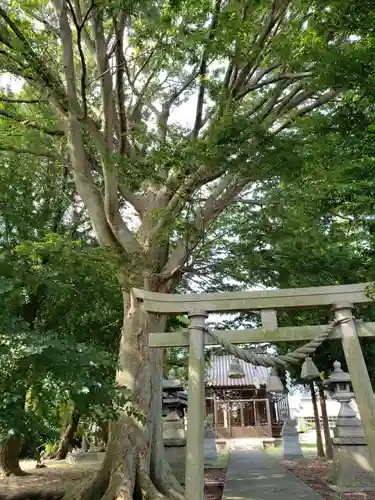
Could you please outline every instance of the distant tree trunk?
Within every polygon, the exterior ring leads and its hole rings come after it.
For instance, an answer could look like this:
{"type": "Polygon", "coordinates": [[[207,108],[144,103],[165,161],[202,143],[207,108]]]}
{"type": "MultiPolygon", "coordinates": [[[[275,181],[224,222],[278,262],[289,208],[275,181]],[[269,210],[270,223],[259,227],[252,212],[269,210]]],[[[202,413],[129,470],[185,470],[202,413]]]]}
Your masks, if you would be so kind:
{"type": "Polygon", "coordinates": [[[20,468],[19,460],[21,452],[22,446],[22,439],[17,437],[13,437],[5,440],[0,443],[0,472],[6,476],[23,476],[28,474],[20,468]]]}
{"type": "Polygon", "coordinates": [[[310,383],[310,388],[315,421],[316,435],[317,449],[317,453],[318,457],[324,458],[325,456],[322,438],[318,408],[316,395],[315,390],[314,383],[312,380],[310,383]]]}
{"type": "Polygon", "coordinates": [[[74,436],[77,430],[80,416],[75,410],[72,413],[70,420],[68,424],[63,432],[60,437],[59,447],[56,453],[55,459],[60,460],[65,459],[69,451],[69,449],[72,445],[74,436]]]}
{"type": "Polygon", "coordinates": [[[325,395],[322,383],[319,383],[318,386],[320,403],[323,423],[323,428],[325,440],[326,448],[326,458],[332,461],[333,457],[333,445],[330,433],[328,416],[327,411],[325,395]]]}
{"type": "Polygon", "coordinates": [[[107,420],[106,422],[102,421],[98,424],[99,429],[98,436],[101,440],[102,440],[106,447],[108,442],[109,436],[109,423],[107,420]]]}

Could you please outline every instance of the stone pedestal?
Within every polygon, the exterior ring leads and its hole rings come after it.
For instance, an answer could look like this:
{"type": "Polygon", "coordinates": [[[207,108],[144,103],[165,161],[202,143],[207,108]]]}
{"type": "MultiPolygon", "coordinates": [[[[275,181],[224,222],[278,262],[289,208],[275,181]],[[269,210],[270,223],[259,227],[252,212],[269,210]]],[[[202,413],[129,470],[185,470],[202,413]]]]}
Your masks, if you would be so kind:
{"type": "Polygon", "coordinates": [[[282,430],[283,449],[284,453],[284,459],[291,460],[303,458],[303,455],[299,439],[299,434],[297,428],[297,423],[295,419],[286,418],[282,430]]]}
{"type": "Polygon", "coordinates": [[[216,443],[216,433],[214,429],[212,428],[207,428],[206,430],[205,428],[204,445],[204,462],[207,463],[215,462],[219,459],[218,458],[216,443]]]}
{"type": "Polygon", "coordinates": [[[72,453],[68,453],[66,460],[68,464],[96,463],[100,463],[104,460],[105,452],[99,452],[89,451],[87,452],[79,450],[78,452],[72,453]]]}
{"type": "Polygon", "coordinates": [[[179,482],[183,484],[185,480],[186,443],[186,433],[183,421],[176,412],[172,412],[167,415],[163,425],[163,434],[166,457],[171,467],[174,474],[179,482]]]}
{"type": "Polygon", "coordinates": [[[342,405],[339,413],[334,431],[333,445],[334,453],[333,464],[329,479],[332,488],[341,493],[357,491],[375,491],[375,477],[372,468],[363,429],[360,421],[351,407],[348,401],[343,401],[342,405]]]}
{"type": "Polygon", "coordinates": [[[204,463],[206,464],[214,462],[218,460],[218,457],[216,443],[216,434],[213,423],[213,415],[209,414],[206,418],[204,424],[204,463]]]}

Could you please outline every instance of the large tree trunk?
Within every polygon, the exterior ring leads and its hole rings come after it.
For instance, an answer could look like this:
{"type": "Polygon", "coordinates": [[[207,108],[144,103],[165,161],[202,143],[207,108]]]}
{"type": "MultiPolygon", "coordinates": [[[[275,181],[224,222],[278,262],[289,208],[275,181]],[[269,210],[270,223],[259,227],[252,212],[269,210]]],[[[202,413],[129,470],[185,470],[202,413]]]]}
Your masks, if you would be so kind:
{"type": "Polygon", "coordinates": [[[333,446],[332,439],[330,433],[328,416],[327,411],[325,395],[322,383],[319,383],[318,386],[320,403],[322,416],[323,426],[325,441],[326,448],[325,449],[326,453],[326,457],[329,461],[333,459],[333,446]]]}
{"type": "Polygon", "coordinates": [[[5,440],[0,443],[0,472],[6,476],[16,475],[14,476],[23,476],[27,474],[20,467],[19,460],[22,448],[22,439],[17,437],[12,437],[5,440]]]}
{"type": "Polygon", "coordinates": [[[109,440],[104,460],[101,468],[91,482],[79,491],[74,491],[66,494],[63,500],[159,500],[167,499],[183,500],[183,490],[175,478],[165,457],[162,435],[162,367],[163,351],[159,349],[148,349],[148,334],[152,331],[164,331],[166,323],[166,318],[148,314],[136,299],[124,293],[125,313],[119,354],[120,370],[117,375],[117,383],[131,390],[133,404],[143,416],[144,425],[140,425],[137,420],[125,413],[115,422],[110,424],[109,440]]]}
{"type": "Polygon", "coordinates": [[[310,383],[310,387],[314,416],[316,432],[317,453],[318,457],[323,458],[325,457],[324,449],[323,445],[319,414],[315,389],[314,383],[312,380],[310,383]]]}
{"type": "Polygon", "coordinates": [[[65,428],[61,435],[58,449],[55,456],[56,460],[61,460],[65,459],[69,451],[73,444],[73,439],[78,427],[80,416],[74,409],[73,411],[70,420],[68,424],[65,428]]]}

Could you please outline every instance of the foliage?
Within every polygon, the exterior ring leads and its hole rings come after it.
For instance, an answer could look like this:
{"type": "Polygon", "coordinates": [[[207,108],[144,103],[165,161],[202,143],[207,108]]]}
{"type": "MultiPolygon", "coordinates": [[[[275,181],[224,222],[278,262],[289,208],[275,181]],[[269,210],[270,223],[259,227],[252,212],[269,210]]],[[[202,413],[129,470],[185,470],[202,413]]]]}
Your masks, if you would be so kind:
{"type": "Polygon", "coordinates": [[[110,288],[110,281],[100,281],[100,268],[96,257],[97,251],[86,249],[76,242],[70,243],[55,236],[41,242],[24,244],[16,248],[12,259],[3,264],[2,289],[2,302],[4,306],[0,313],[0,322],[2,327],[0,364],[1,368],[2,406],[2,429],[16,429],[24,434],[36,418],[59,427],[59,408],[71,401],[79,413],[100,420],[111,418],[115,412],[129,400],[127,395],[119,393],[114,384],[114,378],[117,359],[115,347],[121,318],[121,300],[113,301],[116,294],[116,287],[110,288]],[[37,295],[42,294],[32,319],[28,307],[37,295]],[[41,254],[48,264],[41,264],[41,254]],[[3,272],[12,269],[12,276],[3,272]]]}
{"type": "Polygon", "coordinates": [[[130,413],[135,409],[129,405],[129,395],[118,390],[114,382],[117,363],[117,343],[122,320],[122,303],[121,292],[111,273],[111,261],[106,251],[99,249],[85,229],[84,217],[78,217],[69,186],[62,184],[59,169],[49,171],[48,178],[44,177],[45,165],[32,160],[21,164],[15,155],[4,155],[1,159],[0,175],[2,179],[0,194],[0,236],[2,243],[0,254],[0,292],[3,307],[0,312],[1,337],[0,344],[0,385],[2,393],[0,417],[0,439],[11,433],[19,433],[27,437],[28,453],[32,453],[37,446],[56,439],[73,405],[81,415],[100,420],[112,418],[125,406],[130,413]]]}
{"type": "MultiPolygon", "coordinates": [[[[302,124],[298,133],[299,141],[294,141],[294,161],[301,165],[292,175],[289,170],[259,185],[246,200],[236,204],[217,221],[215,231],[223,233],[218,243],[214,242],[211,249],[221,258],[211,261],[209,286],[213,289],[219,288],[224,275],[231,288],[250,287],[280,288],[318,286],[375,281],[374,266],[374,204],[373,199],[374,189],[372,173],[375,155],[372,133],[374,95],[362,87],[357,92],[347,96],[331,115],[307,120],[302,124]]],[[[315,324],[326,324],[333,319],[332,312],[327,308],[302,310],[279,311],[278,320],[280,326],[315,324]]],[[[314,360],[320,370],[327,374],[332,368],[333,361],[338,359],[347,369],[340,341],[328,341],[315,352],[314,360]]],[[[374,348],[372,339],[362,339],[361,343],[372,382],[375,387],[374,348]]],[[[260,317],[249,312],[228,320],[231,325],[259,324],[260,317]]],[[[361,320],[373,321],[375,314],[373,305],[358,307],[354,314],[361,320]]],[[[275,344],[277,351],[284,354],[302,344],[289,342],[275,344]]],[[[202,254],[202,262],[208,254],[202,254]]],[[[298,367],[295,376],[299,378],[298,367]]]]}

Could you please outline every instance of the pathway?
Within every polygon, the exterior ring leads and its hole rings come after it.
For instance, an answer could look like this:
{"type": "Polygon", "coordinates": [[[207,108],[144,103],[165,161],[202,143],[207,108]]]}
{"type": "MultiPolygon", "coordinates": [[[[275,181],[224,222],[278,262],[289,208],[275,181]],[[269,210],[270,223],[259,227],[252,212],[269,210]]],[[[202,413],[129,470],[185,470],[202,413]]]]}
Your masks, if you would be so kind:
{"type": "Polygon", "coordinates": [[[322,500],[322,497],[295,476],[284,469],[278,460],[269,457],[264,453],[255,449],[246,451],[239,449],[233,450],[229,459],[227,477],[222,500],[274,500],[278,499],[293,500],[322,500]]]}

